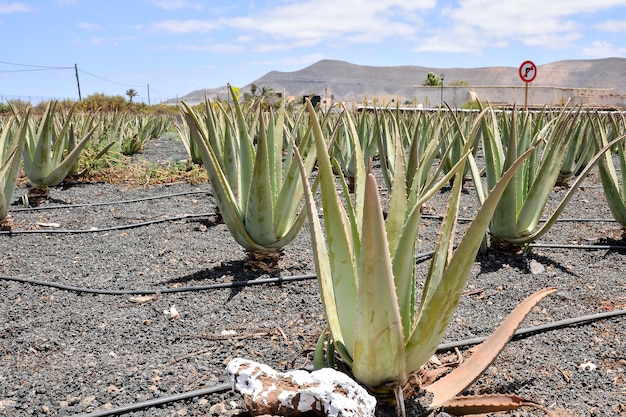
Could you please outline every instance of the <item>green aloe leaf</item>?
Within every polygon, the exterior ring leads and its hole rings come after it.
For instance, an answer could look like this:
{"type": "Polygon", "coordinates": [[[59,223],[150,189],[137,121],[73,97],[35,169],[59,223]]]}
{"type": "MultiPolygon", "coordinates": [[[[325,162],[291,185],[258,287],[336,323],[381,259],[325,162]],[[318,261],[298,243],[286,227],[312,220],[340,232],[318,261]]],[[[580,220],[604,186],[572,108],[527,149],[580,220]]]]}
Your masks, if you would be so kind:
{"type": "MultiPolygon", "coordinates": [[[[332,167],[327,149],[328,145],[325,140],[314,108],[308,100],[307,106],[318,156],[318,166],[326,235],[327,249],[324,243],[324,234],[320,227],[311,229],[316,241],[316,258],[320,257],[324,260],[317,265],[323,270],[319,278],[324,292],[324,303],[329,321],[338,322],[339,326],[331,325],[330,329],[333,340],[344,345],[351,356],[353,352],[354,330],[357,288],[357,268],[355,264],[355,252],[361,249],[354,247],[360,244],[360,239],[353,236],[353,228],[339,197],[337,193],[332,167]]],[[[313,224],[320,221],[316,217],[318,212],[314,204],[309,204],[310,217],[313,224]]]]}
{"type": "Polygon", "coordinates": [[[274,209],[272,187],[272,182],[270,170],[270,162],[268,148],[268,142],[263,118],[261,116],[259,134],[257,142],[256,151],[252,173],[252,181],[250,181],[250,189],[248,193],[248,201],[246,205],[245,222],[246,229],[253,240],[261,245],[266,246],[270,245],[276,241],[276,236],[274,230],[274,209]]]}
{"type": "MultiPolygon", "coordinates": [[[[215,196],[218,202],[218,206],[221,214],[231,234],[238,244],[249,250],[261,250],[265,249],[251,238],[246,230],[240,205],[237,204],[237,199],[233,192],[216,156],[213,147],[208,145],[208,141],[203,139],[196,141],[215,196]]],[[[202,132],[199,128],[202,124],[196,112],[187,103],[182,102],[184,114],[190,122],[191,129],[197,129],[200,136],[202,132]]]]}
{"type": "MultiPolygon", "coordinates": [[[[613,216],[618,223],[626,228],[626,146],[622,143],[618,143],[616,147],[617,157],[619,161],[621,174],[619,176],[613,161],[611,151],[605,152],[599,160],[598,165],[605,197],[613,216]]],[[[598,149],[608,146],[610,142],[606,131],[597,120],[591,120],[594,140],[598,149]]],[[[618,137],[619,131],[614,124],[613,133],[618,139],[624,135],[618,137]]]]}
{"type": "MultiPolygon", "coordinates": [[[[459,301],[475,258],[498,202],[518,168],[535,148],[531,148],[520,156],[503,175],[501,179],[491,191],[468,228],[464,236],[443,270],[433,266],[429,271],[415,328],[407,344],[407,365],[409,369],[419,369],[432,355],[441,341],[449,323],[453,316],[459,301]],[[442,274],[436,277],[435,273],[442,274]]],[[[453,204],[456,198],[454,191],[447,209],[447,213],[442,226],[443,230],[453,230],[453,225],[456,221],[457,207],[453,204]]],[[[449,236],[441,234],[436,253],[438,258],[446,256],[449,252],[452,241],[449,236]]]]}
{"type": "Polygon", "coordinates": [[[27,123],[17,123],[16,116],[11,116],[4,125],[0,135],[0,220],[4,220],[8,214],[8,208],[12,201],[20,165],[20,157],[26,140],[27,128],[27,123]],[[15,130],[14,125],[18,125],[15,130]]]}
{"type": "Polygon", "coordinates": [[[354,343],[352,372],[357,380],[369,386],[377,386],[388,381],[404,381],[408,377],[405,356],[403,326],[397,299],[384,219],[376,181],[373,175],[369,173],[366,180],[363,220],[362,247],[359,265],[356,313],[354,324],[354,343]]]}

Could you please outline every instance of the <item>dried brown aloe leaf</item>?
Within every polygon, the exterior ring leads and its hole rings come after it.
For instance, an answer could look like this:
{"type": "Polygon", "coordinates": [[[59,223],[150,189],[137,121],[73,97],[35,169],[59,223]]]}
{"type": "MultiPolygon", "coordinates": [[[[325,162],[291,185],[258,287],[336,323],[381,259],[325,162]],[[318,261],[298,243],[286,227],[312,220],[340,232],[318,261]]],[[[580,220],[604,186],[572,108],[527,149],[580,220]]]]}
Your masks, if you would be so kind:
{"type": "Polygon", "coordinates": [[[473,354],[458,367],[449,374],[424,389],[433,394],[432,408],[437,408],[445,405],[452,399],[476,381],[495,359],[508,343],[523,320],[535,305],[544,298],[558,289],[550,287],[538,291],[524,300],[515,308],[486,340],[478,346],[473,354]]]}
{"type": "Polygon", "coordinates": [[[551,414],[546,408],[533,402],[521,398],[515,395],[501,394],[486,394],[482,395],[477,395],[456,397],[449,401],[443,408],[447,413],[454,415],[460,415],[479,414],[509,411],[514,410],[524,406],[529,406],[537,408],[543,411],[550,416],[551,414]]]}

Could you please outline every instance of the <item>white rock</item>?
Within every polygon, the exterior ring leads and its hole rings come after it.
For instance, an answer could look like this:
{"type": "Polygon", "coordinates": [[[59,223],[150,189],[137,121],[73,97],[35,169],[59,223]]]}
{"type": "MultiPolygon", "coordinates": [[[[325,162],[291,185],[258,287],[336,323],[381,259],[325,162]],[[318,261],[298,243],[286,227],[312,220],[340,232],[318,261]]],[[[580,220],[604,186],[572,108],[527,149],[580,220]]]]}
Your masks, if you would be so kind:
{"type": "Polygon", "coordinates": [[[541,274],[541,273],[545,272],[545,268],[542,264],[537,261],[533,259],[533,260],[530,261],[530,269],[532,274],[535,275],[541,274]]]}
{"type": "Polygon", "coordinates": [[[582,363],[579,365],[579,369],[587,371],[593,371],[597,369],[597,365],[589,361],[588,362],[582,363]]]}
{"type": "Polygon", "coordinates": [[[264,364],[241,358],[235,358],[228,363],[226,370],[229,376],[232,389],[241,394],[251,415],[256,416],[265,414],[294,416],[311,411],[319,415],[324,415],[332,417],[363,417],[374,416],[376,401],[374,397],[368,394],[366,390],[345,374],[330,368],[325,368],[312,372],[297,370],[281,373],[264,364]]]}

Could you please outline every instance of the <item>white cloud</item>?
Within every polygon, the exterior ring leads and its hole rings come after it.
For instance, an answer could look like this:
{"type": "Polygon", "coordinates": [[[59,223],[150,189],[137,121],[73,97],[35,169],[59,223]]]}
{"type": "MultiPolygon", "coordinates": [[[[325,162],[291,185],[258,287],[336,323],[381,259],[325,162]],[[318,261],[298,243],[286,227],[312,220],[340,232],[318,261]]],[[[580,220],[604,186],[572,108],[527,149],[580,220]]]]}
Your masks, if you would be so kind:
{"type": "Polygon", "coordinates": [[[617,20],[609,20],[596,24],[594,27],[599,30],[609,32],[619,33],[620,32],[626,32],[626,20],[619,21],[617,20]]]}
{"type": "Polygon", "coordinates": [[[414,38],[420,25],[420,11],[432,9],[435,5],[434,0],[425,0],[408,2],[400,0],[385,0],[365,2],[361,0],[348,0],[339,2],[335,0],[308,0],[283,3],[273,8],[255,12],[255,14],[224,19],[221,23],[240,30],[259,33],[278,40],[283,44],[287,41],[304,42],[308,44],[321,44],[331,42],[337,42],[342,44],[355,43],[373,43],[395,37],[401,39],[414,38]]]}
{"type": "Polygon", "coordinates": [[[151,49],[161,51],[165,50],[182,51],[190,51],[209,52],[219,54],[238,54],[244,51],[244,47],[241,45],[235,44],[206,42],[206,43],[185,44],[167,45],[152,47],[148,48],[151,49]]]}
{"type": "MultiPolygon", "coordinates": [[[[489,44],[494,39],[515,39],[526,44],[537,44],[537,40],[548,35],[565,34],[569,35],[577,33],[580,29],[576,22],[563,18],[573,13],[568,8],[563,6],[562,1],[540,2],[533,0],[512,3],[495,0],[466,0],[461,2],[459,8],[448,8],[444,10],[443,15],[451,19],[454,26],[462,26],[472,28],[476,31],[475,35],[485,40],[485,44],[489,44]]],[[[579,0],[573,0],[567,3],[575,3],[579,0]]]]}
{"type": "Polygon", "coordinates": [[[529,0],[513,2],[497,0],[460,0],[457,5],[444,7],[441,12],[442,23],[438,27],[426,29],[431,35],[415,47],[416,51],[467,52],[478,54],[489,48],[504,48],[515,42],[534,47],[549,49],[561,49],[574,48],[577,41],[583,40],[586,27],[579,17],[584,14],[585,19],[597,12],[626,4],[626,0],[608,0],[601,2],[590,2],[586,0],[529,0]]]}
{"type": "MultiPolygon", "coordinates": [[[[269,8],[260,9],[254,4],[247,9],[253,14],[242,12],[235,16],[218,13],[215,20],[167,20],[151,23],[151,29],[157,32],[183,34],[206,33],[219,29],[232,29],[240,32],[235,36],[236,42],[249,43],[258,42],[255,52],[267,52],[292,49],[296,47],[319,45],[326,45],[335,47],[363,43],[377,43],[396,38],[403,41],[415,39],[419,28],[423,26],[420,13],[436,6],[435,0],[419,0],[408,2],[401,0],[381,0],[376,2],[359,0],[347,0],[339,2],[335,0],[305,0],[303,1],[283,1],[269,8]]],[[[161,0],[152,4],[168,5],[172,7],[180,2],[172,0],[161,0]]]]}
{"type": "Polygon", "coordinates": [[[198,10],[202,10],[202,4],[195,2],[191,2],[183,0],[158,0],[150,2],[155,6],[164,10],[189,9],[198,10]]]}
{"type": "Polygon", "coordinates": [[[561,34],[557,33],[539,33],[535,35],[530,35],[525,37],[523,42],[527,45],[540,47],[548,49],[567,49],[575,47],[575,41],[583,38],[582,34],[577,32],[561,34]]]}
{"type": "MultiPolygon", "coordinates": [[[[436,0],[381,0],[375,1],[353,0],[283,0],[278,2],[250,2],[246,6],[211,9],[209,19],[167,20],[154,22],[148,27],[157,32],[176,34],[203,34],[214,32],[223,39],[221,46],[190,42],[172,47],[200,50],[214,50],[219,53],[235,50],[233,44],[246,45],[246,50],[258,53],[272,53],[310,47],[342,48],[354,45],[390,42],[408,45],[407,49],[419,52],[467,53],[480,56],[488,49],[501,49],[520,44],[534,48],[551,49],[581,49],[580,44],[585,41],[586,30],[592,27],[600,12],[612,13],[611,7],[626,6],[626,0],[608,0],[592,3],[587,0],[529,0],[512,2],[497,0],[459,0],[455,2],[440,2],[438,7],[436,0]]],[[[153,0],[151,4],[166,10],[196,7],[200,2],[192,0],[153,0]]],[[[595,25],[595,29],[612,32],[626,31],[626,21],[609,20],[595,25]]]]}
{"type": "Polygon", "coordinates": [[[278,67],[276,68],[285,67],[291,67],[312,64],[326,57],[322,54],[317,53],[315,54],[308,54],[303,56],[297,57],[291,57],[279,59],[262,60],[257,60],[249,63],[252,66],[261,66],[278,67]]]}
{"type": "Polygon", "coordinates": [[[102,26],[99,24],[95,23],[79,22],[78,24],[77,22],[77,27],[87,30],[102,30],[102,26]]]}
{"type": "Polygon", "coordinates": [[[7,14],[17,12],[29,12],[33,10],[33,8],[26,4],[17,2],[9,3],[4,2],[0,4],[0,14],[7,14]]]}
{"type": "Polygon", "coordinates": [[[135,37],[129,36],[125,36],[121,37],[114,37],[110,38],[104,37],[93,37],[89,38],[90,43],[97,46],[104,45],[108,45],[117,46],[121,44],[126,42],[135,40],[135,37]]]}
{"type": "Polygon", "coordinates": [[[208,20],[195,20],[192,19],[188,20],[169,20],[158,22],[154,22],[150,25],[152,29],[159,32],[176,33],[207,33],[219,27],[219,25],[212,21],[208,20]]]}
{"type": "Polygon", "coordinates": [[[590,47],[583,48],[583,52],[584,54],[593,58],[616,57],[621,57],[626,56],[626,47],[614,47],[611,43],[600,41],[594,41],[590,47]]]}

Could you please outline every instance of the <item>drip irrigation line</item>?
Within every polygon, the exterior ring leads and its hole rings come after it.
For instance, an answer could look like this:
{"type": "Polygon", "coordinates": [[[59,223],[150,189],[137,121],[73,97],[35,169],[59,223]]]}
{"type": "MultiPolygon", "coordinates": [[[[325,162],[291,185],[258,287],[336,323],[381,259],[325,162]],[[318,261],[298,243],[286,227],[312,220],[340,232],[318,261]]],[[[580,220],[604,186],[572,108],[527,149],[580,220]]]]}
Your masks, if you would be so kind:
{"type": "Polygon", "coordinates": [[[0,280],[11,281],[49,287],[74,292],[107,295],[131,295],[177,293],[218,289],[222,289],[258,285],[300,281],[316,279],[317,275],[300,275],[296,276],[275,277],[262,279],[253,279],[212,284],[200,286],[170,287],[159,289],[133,289],[129,290],[99,289],[80,287],[35,279],[9,276],[0,276],[0,280]]]}
{"type": "MultiPolygon", "coordinates": [[[[304,275],[274,277],[261,279],[259,278],[204,285],[200,286],[170,287],[158,289],[132,289],[128,290],[98,289],[74,286],[55,282],[39,280],[35,278],[28,278],[0,275],[0,280],[17,282],[54,288],[73,292],[106,295],[132,295],[176,293],[240,287],[256,285],[271,284],[287,282],[294,282],[308,280],[317,279],[317,275],[313,274],[306,274],[304,275]]],[[[432,256],[434,251],[418,254],[416,258],[432,256]]]]}
{"type": "MultiPolygon", "coordinates": [[[[613,311],[581,316],[557,321],[540,325],[523,328],[518,329],[514,334],[513,339],[528,335],[557,329],[598,320],[626,315],[626,310],[615,310],[613,311]]],[[[449,351],[455,348],[480,344],[489,337],[477,337],[459,341],[440,344],[437,349],[438,353],[449,351]]]]}
{"type": "Polygon", "coordinates": [[[202,389],[167,396],[130,404],[111,409],[98,411],[90,413],[76,415],[73,417],[102,417],[115,415],[134,411],[163,404],[180,401],[191,398],[227,391],[232,388],[229,383],[225,383],[202,389]]]}
{"type": "Polygon", "coordinates": [[[94,233],[128,229],[140,227],[160,223],[187,219],[214,216],[216,213],[201,213],[199,214],[188,214],[141,222],[116,226],[111,226],[103,228],[79,229],[72,230],[66,229],[46,229],[18,230],[0,231],[0,235],[36,234],[49,234],[56,233],[71,234],[94,233]]]}
{"type": "MultiPolygon", "coordinates": [[[[208,388],[171,395],[141,402],[134,403],[107,410],[103,410],[85,414],[76,415],[73,417],[106,417],[134,411],[159,405],[180,401],[191,398],[218,393],[225,392],[231,389],[230,383],[223,383],[208,388]]],[[[616,311],[587,315],[558,321],[541,325],[518,329],[514,334],[513,339],[526,335],[549,331],[573,325],[586,323],[603,319],[626,315],[626,310],[616,310],[616,311]]],[[[455,348],[470,346],[482,343],[488,337],[479,337],[447,343],[443,343],[438,346],[436,352],[441,353],[449,351],[455,348]]]]}
{"type": "Polygon", "coordinates": [[[607,250],[626,251],[626,246],[618,245],[586,245],[564,244],[550,244],[532,243],[527,246],[534,248],[543,248],[566,249],[573,249],[596,250],[607,250]]]}
{"type": "MultiPolygon", "coordinates": [[[[616,222],[615,218],[558,218],[556,221],[557,223],[560,222],[616,222]]],[[[438,215],[422,215],[421,217],[424,219],[429,219],[442,220],[444,216],[438,215]]],[[[473,220],[473,218],[460,217],[456,220],[464,222],[469,222],[473,220]]],[[[546,222],[546,219],[540,219],[539,222],[546,222]]]]}
{"type": "Polygon", "coordinates": [[[184,192],[161,195],[127,200],[123,200],[111,202],[84,203],[80,204],[76,204],[58,205],[16,208],[9,211],[13,212],[34,211],[70,208],[88,207],[103,206],[125,204],[140,202],[145,201],[188,195],[210,193],[207,191],[187,191],[189,192],[184,192]]]}

